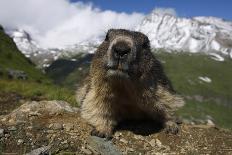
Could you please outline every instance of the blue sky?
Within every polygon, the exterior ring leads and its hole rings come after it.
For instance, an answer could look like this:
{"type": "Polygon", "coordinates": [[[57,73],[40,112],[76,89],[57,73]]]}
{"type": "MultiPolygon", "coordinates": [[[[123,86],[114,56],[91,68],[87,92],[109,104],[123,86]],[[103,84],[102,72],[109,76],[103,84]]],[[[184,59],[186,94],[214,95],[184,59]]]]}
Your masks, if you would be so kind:
{"type": "MultiPolygon", "coordinates": [[[[90,2],[94,4],[94,6],[95,6],[103,10],[113,10],[119,12],[125,12],[129,13],[134,12],[139,12],[147,14],[148,13],[154,8],[159,7],[170,8],[174,8],[176,11],[178,16],[186,17],[201,16],[213,16],[223,18],[228,20],[232,20],[232,0],[86,0],[82,2],[90,2]]],[[[70,0],[74,2],[79,0],[70,0]]]]}

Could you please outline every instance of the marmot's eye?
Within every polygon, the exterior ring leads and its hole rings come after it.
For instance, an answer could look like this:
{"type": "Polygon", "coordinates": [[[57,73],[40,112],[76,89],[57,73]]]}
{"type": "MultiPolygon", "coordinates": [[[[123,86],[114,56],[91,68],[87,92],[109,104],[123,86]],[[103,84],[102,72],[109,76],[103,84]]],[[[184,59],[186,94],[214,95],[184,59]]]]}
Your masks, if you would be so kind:
{"type": "Polygon", "coordinates": [[[149,47],[149,42],[144,42],[142,46],[144,49],[149,47]]]}
{"type": "Polygon", "coordinates": [[[109,34],[107,32],[105,39],[105,41],[108,41],[109,39],[109,34]]]}

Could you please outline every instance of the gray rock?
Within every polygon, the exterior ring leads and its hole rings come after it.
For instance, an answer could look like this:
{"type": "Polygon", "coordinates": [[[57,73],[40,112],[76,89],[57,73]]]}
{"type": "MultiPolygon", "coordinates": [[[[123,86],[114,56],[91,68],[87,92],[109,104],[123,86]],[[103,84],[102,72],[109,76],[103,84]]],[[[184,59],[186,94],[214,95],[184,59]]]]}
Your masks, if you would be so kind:
{"type": "Polygon", "coordinates": [[[4,136],[4,129],[1,129],[0,127],[0,138],[4,136]]]}
{"type": "Polygon", "coordinates": [[[49,154],[49,149],[52,147],[48,146],[43,146],[45,147],[41,147],[31,151],[31,152],[24,154],[27,155],[42,155],[49,154]]]}
{"type": "Polygon", "coordinates": [[[8,69],[7,72],[8,78],[10,79],[14,79],[27,80],[28,78],[27,74],[23,71],[19,70],[8,69]]]}
{"type": "Polygon", "coordinates": [[[208,119],[207,121],[207,125],[210,126],[215,126],[214,122],[212,120],[208,119]]]}
{"type": "Polygon", "coordinates": [[[81,150],[82,152],[88,155],[91,155],[92,153],[90,150],[84,147],[82,147],[81,150]]]}
{"type": "Polygon", "coordinates": [[[45,116],[43,115],[49,116],[53,116],[59,114],[67,113],[69,114],[73,114],[78,112],[77,109],[70,106],[69,103],[63,101],[59,101],[53,100],[55,101],[30,101],[25,103],[13,111],[9,114],[1,117],[1,119],[5,124],[10,125],[16,125],[23,122],[27,122],[30,118],[30,120],[35,119],[35,118],[45,116]],[[33,114],[34,115],[36,115],[36,117],[29,117],[33,114]]]}
{"type": "Polygon", "coordinates": [[[126,144],[128,144],[128,141],[123,138],[121,139],[120,140],[120,141],[126,144]]]}
{"type": "Polygon", "coordinates": [[[63,128],[63,124],[59,123],[53,123],[55,124],[50,124],[49,127],[50,129],[57,130],[62,130],[63,128]]]}
{"type": "Polygon", "coordinates": [[[19,139],[18,138],[17,145],[21,145],[24,141],[23,139],[19,139]]]}
{"type": "Polygon", "coordinates": [[[7,128],[9,129],[7,130],[12,131],[16,131],[18,129],[14,126],[12,126],[7,128]]]}
{"type": "Polygon", "coordinates": [[[116,148],[111,141],[108,141],[102,138],[101,138],[94,136],[90,136],[87,141],[90,146],[98,152],[103,155],[121,155],[122,153],[116,149],[116,148]]]}
{"type": "Polygon", "coordinates": [[[70,131],[74,129],[74,125],[71,123],[66,123],[68,124],[64,124],[63,126],[66,131],[70,131]]]}

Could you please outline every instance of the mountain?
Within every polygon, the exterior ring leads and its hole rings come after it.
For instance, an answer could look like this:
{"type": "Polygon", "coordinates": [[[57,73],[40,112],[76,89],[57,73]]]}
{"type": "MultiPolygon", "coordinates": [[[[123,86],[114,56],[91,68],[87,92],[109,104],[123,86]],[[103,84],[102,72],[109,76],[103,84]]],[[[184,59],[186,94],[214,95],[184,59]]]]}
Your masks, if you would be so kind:
{"type": "Polygon", "coordinates": [[[77,44],[72,45],[61,48],[43,48],[31,37],[29,33],[24,30],[20,29],[7,29],[6,32],[14,41],[16,44],[19,50],[28,58],[40,68],[44,68],[48,67],[51,63],[59,58],[70,58],[76,55],[81,52],[84,53],[93,53],[96,49],[100,42],[99,40],[95,40],[90,42],[83,42],[77,45],[77,44]]]}
{"type": "Polygon", "coordinates": [[[202,52],[209,54],[213,53],[217,53],[224,56],[230,56],[232,59],[232,22],[224,21],[223,19],[212,17],[205,17],[183,18],[177,17],[170,14],[160,14],[156,12],[152,12],[147,16],[144,19],[135,29],[144,33],[148,36],[151,42],[151,46],[154,48],[162,48],[168,50],[184,51],[188,51],[193,53],[202,52]]]}
{"type": "MultiPolygon", "coordinates": [[[[151,42],[151,47],[157,49],[164,49],[169,52],[176,51],[184,51],[188,52],[195,53],[201,52],[210,55],[214,59],[218,61],[224,61],[224,57],[228,57],[232,58],[232,22],[226,21],[222,19],[214,17],[201,17],[187,18],[177,17],[170,14],[163,14],[153,11],[145,17],[142,22],[133,29],[140,31],[146,34],[149,38],[151,42]]],[[[40,68],[48,67],[51,63],[59,58],[70,58],[80,53],[93,53],[102,40],[102,35],[96,36],[95,35],[95,39],[91,39],[78,44],[71,45],[61,48],[57,48],[51,49],[43,48],[25,31],[21,29],[7,29],[6,33],[13,38],[13,39],[20,51],[40,68]]]]}
{"type": "Polygon", "coordinates": [[[19,29],[6,29],[6,33],[13,39],[17,46],[20,51],[28,58],[40,68],[45,67],[46,67],[52,62],[58,58],[60,54],[60,50],[58,49],[48,49],[40,47],[36,41],[32,39],[32,38],[29,33],[28,34],[25,30],[19,29]]]}
{"type": "MultiPolygon", "coordinates": [[[[26,73],[29,79],[34,80],[41,80],[46,79],[44,74],[38,69],[36,69],[36,66],[32,63],[30,59],[26,58],[18,49],[14,41],[7,35],[2,27],[0,27],[0,70],[5,73],[9,70],[22,71],[26,73]]],[[[0,78],[1,80],[1,75],[0,78]]]]}

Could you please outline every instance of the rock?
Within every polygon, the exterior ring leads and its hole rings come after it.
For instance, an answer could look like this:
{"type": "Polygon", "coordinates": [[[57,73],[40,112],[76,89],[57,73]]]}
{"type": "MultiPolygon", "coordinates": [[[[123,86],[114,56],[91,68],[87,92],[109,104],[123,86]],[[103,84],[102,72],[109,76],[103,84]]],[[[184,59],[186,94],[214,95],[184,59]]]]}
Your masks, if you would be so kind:
{"type": "Polygon", "coordinates": [[[84,147],[82,147],[81,150],[82,152],[88,155],[91,155],[92,153],[90,150],[84,147]]]}
{"type": "Polygon", "coordinates": [[[153,139],[148,143],[153,147],[157,146],[156,145],[156,141],[157,140],[153,139]]]}
{"type": "Polygon", "coordinates": [[[1,129],[0,127],[0,138],[4,136],[4,129],[1,129]]]}
{"type": "Polygon", "coordinates": [[[162,144],[160,140],[158,139],[152,139],[149,143],[152,147],[157,147],[155,146],[159,147],[162,147],[162,144]]]}
{"type": "Polygon", "coordinates": [[[38,118],[39,116],[43,116],[45,115],[49,117],[49,116],[53,116],[59,114],[68,113],[70,114],[77,113],[79,109],[71,107],[67,102],[62,101],[58,101],[54,100],[55,101],[30,101],[25,103],[18,108],[13,111],[9,114],[1,117],[1,121],[2,121],[7,125],[14,125],[19,124],[23,122],[28,122],[29,118],[32,120],[36,118],[36,117],[31,117],[29,116],[36,115],[38,118]]]}
{"type": "Polygon", "coordinates": [[[70,131],[74,129],[74,125],[70,123],[66,123],[68,124],[64,124],[63,126],[66,131],[70,131]]]}
{"type": "Polygon", "coordinates": [[[112,143],[111,141],[108,141],[102,138],[97,137],[93,136],[90,136],[87,140],[88,144],[94,149],[101,154],[106,155],[110,154],[111,155],[121,155],[122,153],[118,151],[112,143]]]}
{"type": "Polygon", "coordinates": [[[7,72],[8,78],[11,79],[28,80],[26,79],[28,79],[28,75],[23,71],[19,70],[8,69],[7,72]]]}
{"type": "Polygon", "coordinates": [[[18,138],[17,145],[21,145],[24,141],[23,139],[19,139],[18,138]]]}
{"type": "Polygon", "coordinates": [[[118,132],[117,131],[114,135],[116,140],[117,139],[121,139],[120,138],[122,135],[122,133],[118,132]]]}
{"type": "Polygon", "coordinates": [[[126,144],[128,144],[128,141],[123,138],[121,139],[120,140],[120,141],[126,144]]]}
{"type": "Polygon", "coordinates": [[[63,124],[59,123],[52,123],[54,124],[50,124],[49,127],[50,129],[57,130],[62,130],[63,128],[63,124]]]}
{"type": "Polygon", "coordinates": [[[42,155],[49,154],[49,149],[52,147],[48,146],[43,146],[45,147],[41,147],[31,151],[31,152],[24,154],[27,155],[42,155]]]}
{"type": "Polygon", "coordinates": [[[5,136],[4,134],[5,138],[9,138],[10,136],[10,134],[5,134],[5,136]]]}
{"type": "Polygon", "coordinates": [[[206,124],[209,126],[215,126],[214,122],[212,120],[208,119],[206,124]]]}
{"type": "Polygon", "coordinates": [[[144,140],[144,137],[140,135],[134,135],[134,138],[138,140],[144,140]]]}
{"type": "Polygon", "coordinates": [[[158,139],[156,139],[156,144],[158,147],[162,147],[162,144],[160,140],[158,139]]]}
{"type": "Polygon", "coordinates": [[[7,130],[12,131],[16,131],[18,129],[14,126],[12,126],[7,128],[9,129],[7,130]]]}

